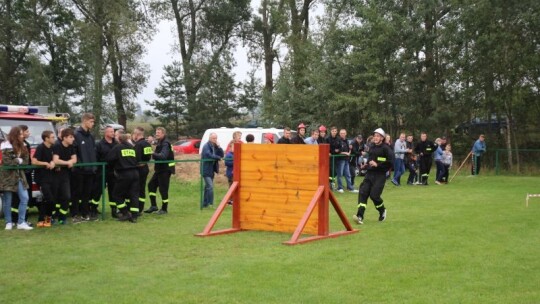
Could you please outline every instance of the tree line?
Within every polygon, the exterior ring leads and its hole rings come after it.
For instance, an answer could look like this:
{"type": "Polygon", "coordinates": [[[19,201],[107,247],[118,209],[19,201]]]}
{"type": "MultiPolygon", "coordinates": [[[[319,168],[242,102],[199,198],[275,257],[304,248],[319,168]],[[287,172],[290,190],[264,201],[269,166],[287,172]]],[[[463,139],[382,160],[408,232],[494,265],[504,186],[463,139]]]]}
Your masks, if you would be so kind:
{"type": "Polygon", "coordinates": [[[322,123],[346,128],[351,133],[369,133],[374,126],[381,126],[390,134],[406,131],[416,134],[424,129],[436,134],[449,134],[457,124],[474,119],[500,122],[505,128],[493,133],[508,149],[534,145],[525,131],[538,129],[540,74],[540,2],[535,0],[512,1],[494,0],[420,0],[259,0],[254,10],[249,0],[0,0],[0,103],[47,105],[52,110],[76,115],[90,109],[97,117],[110,116],[124,125],[142,102],[135,99],[147,83],[149,67],[141,60],[160,20],[171,20],[175,25],[175,47],[177,60],[164,68],[161,81],[156,91],[157,99],[145,101],[153,109],[149,112],[174,133],[199,137],[208,127],[244,125],[251,120],[262,126],[295,126],[301,122],[314,126],[322,123]],[[233,55],[239,46],[246,47],[253,70],[241,84],[234,80],[233,68],[236,64],[233,55]],[[261,80],[256,75],[260,66],[263,70],[261,80]]]}

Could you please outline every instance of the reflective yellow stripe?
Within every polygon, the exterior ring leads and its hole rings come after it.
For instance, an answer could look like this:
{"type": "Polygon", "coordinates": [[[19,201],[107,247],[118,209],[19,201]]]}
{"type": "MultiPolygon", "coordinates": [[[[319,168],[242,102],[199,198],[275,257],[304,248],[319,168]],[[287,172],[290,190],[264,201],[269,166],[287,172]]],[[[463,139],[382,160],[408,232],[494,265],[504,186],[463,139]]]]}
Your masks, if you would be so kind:
{"type": "Polygon", "coordinates": [[[174,161],[173,163],[169,163],[168,166],[171,167],[175,166],[175,165],[174,161]]]}
{"type": "Polygon", "coordinates": [[[379,205],[374,206],[377,208],[383,207],[385,205],[382,203],[379,205]]]}
{"type": "Polygon", "coordinates": [[[56,208],[60,208],[61,206],[61,204],[56,204],[55,206],[56,208]]]}
{"type": "Polygon", "coordinates": [[[91,200],[93,201],[89,202],[95,205],[99,205],[99,201],[95,201],[91,200]]]}
{"type": "Polygon", "coordinates": [[[119,209],[121,209],[126,207],[128,205],[125,203],[121,203],[123,204],[117,205],[118,210],[119,209]]]}
{"type": "Polygon", "coordinates": [[[133,212],[137,212],[138,214],[139,210],[138,208],[131,207],[133,208],[130,208],[130,211],[133,212]]]}
{"type": "Polygon", "coordinates": [[[162,200],[163,203],[168,203],[169,202],[168,198],[167,200],[162,200]]]}
{"type": "Polygon", "coordinates": [[[59,212],[64,215],[66,215],[68,212],[68,210],[66,210],[60,209],[59,212]]]}
{"type": "Polygon", "coordinates": [[[128,203],[130,203],[130,199],[128,199],[124,200],[128,203]]]}
{"type": "Polygon", "coordinates": [[[424,174],[422,174],[422,176],[426,176],[426,177],[430,175],[426,173],[424,174]]]}
{"type": "Polygon", "coordinates": [[[121,152],[122,157],[136,157],[136,154],[134,149],[122,149],[121,152]]]}
{"type": "Polygon", "coordinates": [[[139,197],[139,202],[144,202],[142,203],[146,202],[146,199],[145,198],[139,197]]]}
{"type": "Polygon", "coordinates": [[[364,207],[364,208],[368,206],[367,205],[366,203],[359,203],[357,207],[357,208],[364,207]]]}
{"type": "Polygon", "coordinates": [[[388,159],[385,157],[377,157],[377,161],[385,161],[388,159]]]}
{"type": "Polygon", "coordinates": [[[149,192],[149,196],[156,196],[156,193],[154,192],[149,192]]]}
{"type": "Polygon", "coordinates": [[[14,208],[11,208],[11,212],[13,212],[18,213],[18,209],[14,208]]]}
{"type": "Polygon", "coordinates": [[[146,147],[143,149],[143,153],[146,155],[154,153],[153,152],[151,147],[146,147]]]}
{"type": "Polygon", "coordinates": [[[109,206],[112,207],[116,207],[117,205],[117,203],[115,202],[111,202],[113,201],[109,202],[109,206]]]}

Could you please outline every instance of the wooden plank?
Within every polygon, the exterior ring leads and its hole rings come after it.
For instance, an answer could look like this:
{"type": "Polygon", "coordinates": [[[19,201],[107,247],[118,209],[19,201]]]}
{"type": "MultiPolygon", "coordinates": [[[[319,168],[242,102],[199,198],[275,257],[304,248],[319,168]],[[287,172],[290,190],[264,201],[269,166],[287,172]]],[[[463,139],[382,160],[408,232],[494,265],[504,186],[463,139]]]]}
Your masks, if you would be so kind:
{"type": "MultiPolygon", "coordinates": [[[[279,217],[281,216],[285,218],[296,218],[297,221],[299,216],[303,215],[307,207],[301,208],[295,208],[291,206],[293,208],[281,208],[279,205],[274,208],[270,207],[250,206],[248,207],[244,205],[240,212],[241,217],[243,215],[256,216],[262,218],[266,216],[273,217],[279,217]]],[[[313,214],[312,217],[317,219],[318,215],[317,214],[313,214]]]]}
{"type": "MultiPolygon", "coordinates": [[[[241,219],[241,226],[243,230],[256,230],[269,231],[290,232],[288,233],[294,232],[299,222],[294,223],[285,221],[279,221],[274,222],[270,221],[261,222],[241,219]]],[[[318,226],[316,221],[310,221],[306,225],[303,232],[306,234],[316,235],[318,230],[318,226]]]]}

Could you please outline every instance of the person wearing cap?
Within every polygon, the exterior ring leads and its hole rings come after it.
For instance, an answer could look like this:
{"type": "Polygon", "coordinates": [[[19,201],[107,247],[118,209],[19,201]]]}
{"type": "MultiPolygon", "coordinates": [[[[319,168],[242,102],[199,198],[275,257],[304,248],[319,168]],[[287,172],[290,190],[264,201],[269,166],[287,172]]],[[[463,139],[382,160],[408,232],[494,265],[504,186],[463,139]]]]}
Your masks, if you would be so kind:
{"type": "Polygon", "coordinates": [[[264,135],[263,142],[263,143],[268,144],[273,144],[274,142],[274,135],[271,133],[267,133],[264,135]]]}
{"type": "Polygon", "coordinates": [[[427,135],[426,131],[421,133],[420,141],[415,148],[415,152],[419,158],[420,179],[420,183],[424,185],[428,185],[428,181],[429,175],[433,160],[432,154],[434,153],[437,147],[433,142],[427,139],[427,135]]]}
{"type": "Polygon", "coordinates": [[[317,145],[318,143],[319,131],[316,129],[312,130],[311,129],[310,137],[308,137],[304,140],[305,144],[313,144],[317,145]]]}
{"type": "Polygon", "coordinates": [[[381,197],[386,181],[386,172],[392,167],[393,161],[393,154],[392,150],[385,142],[385,131],[381,128],[377,128],[374,132],[372,140],[372,143],[369,148],[368,162],[366,165],[367,172],[365,177],[359,188],[358,207],[357,214],[353,215],[354,221],[358,224],[363,224],[365,210],[367,206],[367,199],[370,197],[379,213],[379,221],[383,221],[386,219],[387,211],[383,203],[383,199],[381,197]]]}
{"type": "Polygon", "coordinates": [[[471,174],[474,175],[478,175],[480,171],[482,156],[486,151],[486,147],[485,138],[484,134],[480,134],[478,139],[474,144],[472,150],[473,161],[472,163],[471,174]]]}
{"type": "Polygon", "coordinates": [[[317,140],[318,144],[328,144],[329,142],[327,136],[327,130],[325,126],[324,125],[320,125],[318,129],[319,131],[319,136],[317,140]]]}
{"type": "Polygon", "coordinates": [[[291,139],[291,143],[294,144],[305,144],[304,140],[306,132],[306,126],[302,123],[299,124],[297,128],[297,133],[295,137],[291,139]]]}

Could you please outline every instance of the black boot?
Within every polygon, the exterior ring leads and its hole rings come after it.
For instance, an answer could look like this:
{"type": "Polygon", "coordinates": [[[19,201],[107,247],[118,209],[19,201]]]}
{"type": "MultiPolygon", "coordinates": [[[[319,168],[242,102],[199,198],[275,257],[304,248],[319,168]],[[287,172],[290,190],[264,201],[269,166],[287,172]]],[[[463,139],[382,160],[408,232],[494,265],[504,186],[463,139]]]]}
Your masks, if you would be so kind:
{"type": "Polygon", "coordinates": [[[118,218],[118,212],[117,207],[111,207],[111,214],[112,218],[118,218]]]}
{"type": "Polygon", "coordinates": [[[118,221],[132,221],[132,216],[130,212],[126,210],[127,211],[123,211],[119,213],[118,214],[118,221]]]}

